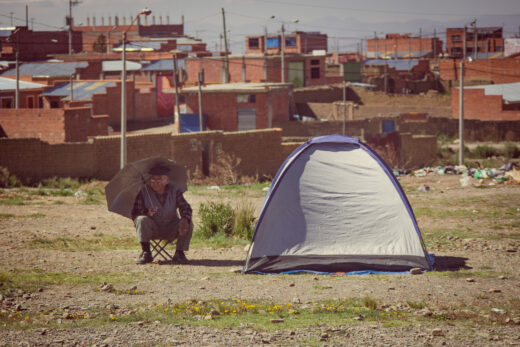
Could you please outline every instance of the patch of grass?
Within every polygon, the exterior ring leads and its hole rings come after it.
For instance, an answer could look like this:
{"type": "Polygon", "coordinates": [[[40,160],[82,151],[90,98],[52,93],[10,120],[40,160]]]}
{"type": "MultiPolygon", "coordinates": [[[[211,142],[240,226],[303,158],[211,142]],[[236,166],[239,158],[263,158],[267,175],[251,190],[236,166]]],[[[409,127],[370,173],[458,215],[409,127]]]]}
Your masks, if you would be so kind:
{"type": "Polygon", "coordinates": [[[220,232],[214,235],[207,237],[201,233],[197,229],[193,234],[190,246],[194,248],[229,248],[237,246],[244,246],[250,243],[250,240],[242,239],[240,238],[230,237],[220,232]]]}
{"type": "Polygon", "coordinates": [[[510,159],[515,158],[519,158],[520,156],[520,149],[515,143],[511,142],[507,142],[504,144],[504,148],[503,152],[504,156],[510,159]]]}
{"type": "Polygon", "coordinates": [[[95,188],[90,188],[85,190],[83,193],[87,195],[81,200],[81,204],[90,205],[101,205],[106,203],[105,194],[105,190],[98,187],[93,187],[95,188]]]}
{"type": "Polygon", "coordinates": [[[2,196],[0,199],[0,205],[13,205],[17,206],[26,205],[32,204],[28,201],[32,199],[29,197],[24,196],[16,194],[14,195],[2,196]]]}
{"type": "Polygon", "coordinates": [[[73,251],[93,251],[104,250],[127,249],[136,249],[139,245],[136,237],[124,236],[126,237],[119,237],[108,235],[101,233],[96,233],[90,238],[70,238],[66,237],[48,238],[36,238],[31,240],[28,245],[29,248],[47,249],[73,251]]]}
{"type": "Polygon", "coordinates": [[[199,208],[200,226],[198,233],[207,238],[221,233],[228,236],[232,236],[235,213],[232,207],[227,203],[220,203],[210,202],[208,203],[201,203],[199,208]]]}
{"type": "Polygon", "coordinates": [[[313,285],[313,289],[320,290],[325,290],[332,289],[333,287],[329,285],[313,285]]]}
{"type": "Polygon", "coordinates": [[[45,214],[39,213],[31,213],[33,214],[23,215],[19,217],[26,218],[45,218],[46,216],[45,214]]]}
{"type": "Polygon", "coordinates": [[[479,145],[471,152],[471,156],[474,158],[488,158],[494,156],[496,156],[500,154],[498,149],[492,146],[486,145],[479,145]]]}
{"type": "Polygon", "coordinates": [[[256,219],[255,214],[255,207],[252,201],[248,199],[244,196],[242,196],[235,211],[233,230],[233,235],[236,237],[249,240],[252,238],[254,232],[256,219]]]}
{"type": "Polygon", "coordinates": [[[0,271],[0,292],[8,296],[11,294],[12,290],[21,290],[29,292],[33,292],[39,288],[44,288],[50,285],[97,285],[104,282],[117,283],[134,283],[139,275],[120,272],[104,273],[82,273],[84,274],[61,272],[46,272],[40,269],[15,269],[8,271],[0,271]]]}
{"type": "Polygon", "coordinates": [[[17,217],[13,214],[0,213],[0,221],[5,220],[12,219],[10,218],[14,218],[17,217]]]}
{"type": "Polygon", "coordinates": [[[72,190],[70,191],[76,190],[80,187],[81,183],[78,179],[71,178],[69,177],[65,178],[51,177],[53,178],[49,178],[42,180],[41,185],[41,187],[48,188],[50,188],[62,190],[67,189],[72,190]]]}
{"type": "Polygon", "coordinates": [[[408,306],[413,309],[422,309],[426,307],[426,303],[425,302],[421,300],[422,301],[407,301],[408,306]]]}

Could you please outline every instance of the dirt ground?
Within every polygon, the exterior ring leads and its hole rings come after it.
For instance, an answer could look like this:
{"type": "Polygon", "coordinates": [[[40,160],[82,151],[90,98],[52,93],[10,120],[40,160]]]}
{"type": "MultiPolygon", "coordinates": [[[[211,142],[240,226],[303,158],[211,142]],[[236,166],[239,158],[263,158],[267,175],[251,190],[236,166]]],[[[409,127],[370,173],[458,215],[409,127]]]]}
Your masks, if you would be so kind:
{"type": "MultiPolygon", "coordinates": [[[[131,221],[107,211],[105,205],[83,205],[80,197],[34,197],[25,205],[0,204],[0,260],[3,273],[61,273],[78,279],[77,283],[52,284],[32,289],[12,290],[1,295],[0,345],[106,345],[200,345],[204,346],[283,345],[442,345],[457,346],[520,345],[520,185],[473,181],[466,187],[461,187],[460,176],[401,177],[400,179],[414,210],[429,252],[436,255],[437,271],[417,275],[405,274],[338,276],[316,275],[243,275],[233,272],[242,267],[246,254],[244,247],[222,248],[195,248],[188,251],[189,265],[161,265],[157,263],[139,266],[133,262],[139,254],[137,247],[79,249],[71,250],[48,247],[44,241],[62,239],[82,241],[102,234],[105,239],[120,239],[123,244],[136,235],[131,221]],[[259,300],[305,307],[321,300],[340,298],[362,298],[367,296],[375,299],[382,312],[404,310],[411,316],[407,324],[386,324],[370,321],[324,323],[306,328],[286,329],[282,322],[279,329],[257,329],[254,324],[244,324],[231,328],[187,324],[165,324],[158,321],[97,324],[69,324],[70,317],[81,312],[109,309],[114,315],[123,316],[136,308],[192,300],[232,299],[259,300]],[[7,318],[15,312],[33,312],[50,324],[10,323],[7,318]],[[114,287],[142,291],[143,295],[120,295],[103,289],[103,282],[110,282],[111,273],[114,277],[114,287]],[[89,280],[99,276],[99,282],[89,280]]],[[[200,202],[220,199],[216,191],[196,190],[185,195],[197,214],[200,202]]],[[[263,198],[255,194],[251,199],[259,212],[263,198]]],[[[0,193],[0,201],[13,194],[7,190],[0,193]]],[[[226,197],[233,205],[237,199],[226,197]]]]}

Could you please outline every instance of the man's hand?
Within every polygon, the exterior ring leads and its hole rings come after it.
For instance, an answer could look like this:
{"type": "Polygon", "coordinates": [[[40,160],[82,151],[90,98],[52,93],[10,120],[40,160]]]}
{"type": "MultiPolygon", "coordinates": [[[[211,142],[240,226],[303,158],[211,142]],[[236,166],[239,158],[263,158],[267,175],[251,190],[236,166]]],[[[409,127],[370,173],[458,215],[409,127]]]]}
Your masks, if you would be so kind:
{"type": "Polygon", "coordinates": [[[189,230],[190,224],[190,223],[187,219],[183,218],[182,218],[179,223],[179,231],[180,235],[184,235],[183,236],[187,234],[189,230]]]}
{"type": "Polygon", "coordinates": [[[155,206],[153,207],[150,209],[149,208],[148,215],[149,217],[153,217],[157,212],[158,211],[158,207],[155,206]]]}

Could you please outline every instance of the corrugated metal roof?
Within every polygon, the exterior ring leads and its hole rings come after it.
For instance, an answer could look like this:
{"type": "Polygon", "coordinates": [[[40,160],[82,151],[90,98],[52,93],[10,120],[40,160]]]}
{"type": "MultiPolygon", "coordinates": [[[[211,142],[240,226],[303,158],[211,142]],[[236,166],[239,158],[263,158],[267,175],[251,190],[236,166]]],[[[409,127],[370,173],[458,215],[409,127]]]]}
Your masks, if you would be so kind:
{"type": "MultiPolygon", "coordinates": [[[[141,69],[143,71],[172,71],[173,69],[173,60],[171,59],[162,59],[153,62],[146,66],[141,69]]],[[[185,68],[185,63],[183,59],[178,59],[177,62],[177,66],[180,68],[185,68]]]]}
{"type": "Polygon", "coordinates": [[[396,60],[378,59],[375,59],[371,60],[367,60],[363,63],[364,65],[381,66],[388,65],[388,67],[393,68],[394,68],[399,71],[409,71],[419,63],[417,60],[410,59],[396,60]]]}
{"type": "MultiPolygon", "coordinates": [[[[400,58],[421,58],[432,55],[432,51],[421,50],[423,51],[403,51],[397,52],[397,57],[400,58]]],[[[389,51],[387,52],[379,52],[377,58],[375,52],[367,52],[367,57],[370,58],[376,58],[376,59],[383,58],[388,58],[390,59],[395,57],[395,52],[393,51],[389,51]]]]}
{"type": "MultiPolygon", "coordinates": [[[[102,64],[102,68],[103,72],[120,71],[121,71],[123,66],[123,62],[119,60],[115,61],[103,61],[102,64]]],[[[129,71],[136,71],[141,69],[142,68],[142,64],[130,61],[126,61],[126,70],[129,71]]]]}
{"type": "MultiPolygon", "coordinates": [[[[160,50],[161,46],[161,44],[165,44],[168,42],[166,41],[136,41],[134,42],[128,42],[125,47],[126,51],[156,51],[160,50]]],[[[113,51],[122,51],[122,44],[114,48],[113,47],[113,51]]]]}
{"type": "MultiPolygon", "coordinates": [[[[82,68],[88,66],[88,62],[75,62],[53,63],[45,62],[47,63],[24,63],[19,66],[19,71],[20,75],[29,75],[35,77],[69,77],[76,72],[76,68],[82,68]]],[[[16,71],[14,67],[10,69],[5,71],[1,75],[10,76],[16,76],[16,71]]]]}
{"type": "MultiPolygon", "coordinates": [[[[285,89],[289,88],[292,84],[282,83],[245,83],[241,82],[239,83],[215,84],[210,85],[202,86],[201,91],[204,93],[218,92],[229,93],[234,93],[238,92],[247,93],[264,93],[270,90],[274,90],[285,89]]],[[[198,92],[198,87],[187,87],[182,89],[181,93],[194,93],[198,92]]]]}
{"type": "Polygon", "coordinates": [[[516,82],[518,83],[498,84],[486,85],[472,86],[464,87],[464,89],[484,89],[485,95],[501,95],[505,102],[514,103],[520,103],[520,82],[516,82]]]}
{"type": "MultiPolygon", "coordinates": [[[[106,92],[106,88],[115,86],[117,82],[111,81],[73,81],[73,100],[91,100],[94,93],[95,94],[101,94],[106,92]]],[[[61,84],[46,91],[41,95],[46,96],[64,96],[63,100],[70,100],[70,83],[66,82],[61,84]]]]}
{"type": "Polygon", "coordinates": [[[9,37],[11,35],[12,31],[13,30],[7,29],[0,29],[0,37],[9,37]]]}
{"type": "MultiPolygon", "coordinates": [[[[0,77],[0,90],[3,91],[8,91],[13,90],[13,92],[16,88],[16,80],[11,78],[0,77]]],[[[46,87],[46,85],[37,83],[22,81],[20,79],[19,84],[19,89],[33,89],[42,88],[46,87]]]]}

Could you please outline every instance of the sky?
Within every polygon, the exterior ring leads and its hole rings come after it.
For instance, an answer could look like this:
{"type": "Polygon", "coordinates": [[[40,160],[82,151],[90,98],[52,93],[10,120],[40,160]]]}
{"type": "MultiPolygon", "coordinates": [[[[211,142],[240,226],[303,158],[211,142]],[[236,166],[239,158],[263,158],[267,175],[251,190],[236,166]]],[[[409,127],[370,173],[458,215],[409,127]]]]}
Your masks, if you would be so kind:
{"type": "MultiPolygon", "coordinates": [[[[445,28],[450,27],[461,27],[477,18],[477,26],[504,26],[504,37],[513,37],[520,34],[520,0],[313,0],[142,0],[80,0],[78,4],[71,7],[75,25],[86,24],[86,18],[95,16],[99,25],[101,17],[116,16],[129,18],[144,8],[149,8],[158,23],[161,15],[164,24],[168,15],[170,24],[179,24],[184,16],[186,34],[199,37],[205,41],[209,50],[221,49],[222,41],[220,37],[223,32],[222,7],[225,13],[226,28],[232,52],[238,54],[245,53],[245,36],[250,35],[262,35],[266,29],[269,34],[280,33],[283,24],[287,33],[295,30],[306,31],[318,31],[329,36],[329,51],[356,51],[361,42],[376,35],[381,37],[388,33],[408,33],[430,37],[436,35],[445,41],[445,28]]],[[[65,26],[65,17],[69,11],[69,0],[0,0],[0,27],[15,25],[26,25],[26,4],[28,8],[29,27],[35,30],[59,30],[65,26]]]]}

